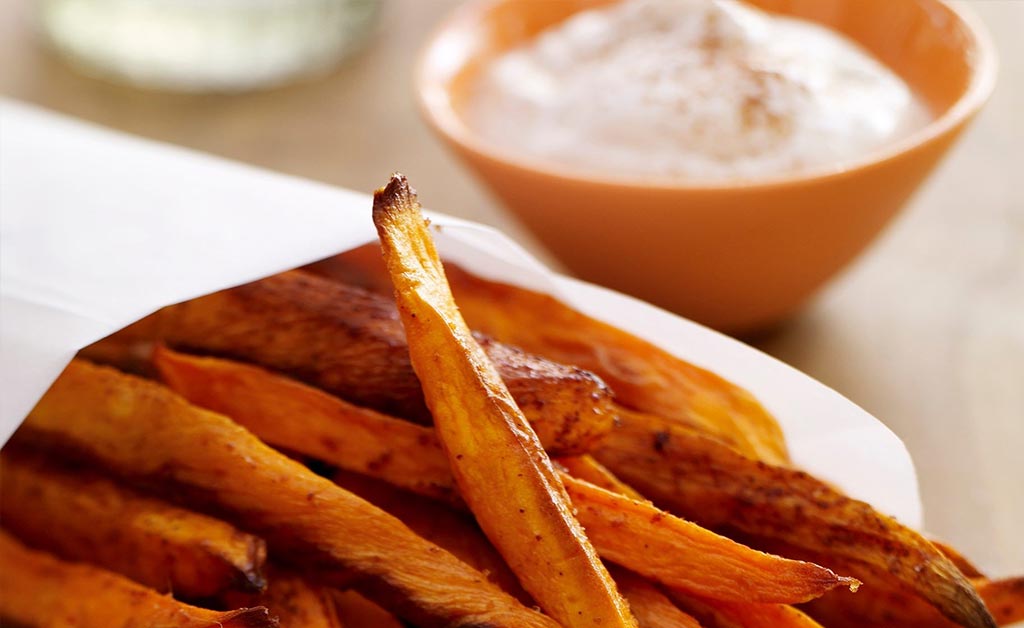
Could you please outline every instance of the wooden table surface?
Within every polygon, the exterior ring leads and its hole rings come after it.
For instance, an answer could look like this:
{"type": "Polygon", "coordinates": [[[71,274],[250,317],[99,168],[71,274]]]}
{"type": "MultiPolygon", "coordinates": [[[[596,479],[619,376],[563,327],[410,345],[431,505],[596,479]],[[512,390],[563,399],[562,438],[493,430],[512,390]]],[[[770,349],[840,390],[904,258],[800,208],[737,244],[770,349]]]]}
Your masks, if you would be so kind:
{"type": "MultiPolygon", "coordinates": [[[[840,391],[882,420],[905,440],[918,466],[929,532],[953,542],[996,575],[1024,571],[1024,191],[1024,14],[1024,0],[971,0],[990,27],[1002,57],[999,85],[987,109],[895,224],[862,259],[829,286],[801,317],[755,344],[840,391]]],[[[148,93],[81,76],[40,47],[34,39],[28,0],[0,1],[0,93],[139,135],[175,143],[273,169],[360,190],[372,190],[396,169],[418,182],[426,205],[441,211],[497,225],[545,257],[524,232],[439,144],[417,115],[411,91],[411,63],[430,29],[455,3],[450,0],[390,0],[380,16],[389,34],[380,29],[365,49],[326,78],[265,92],[240,95],[187,95],[148,93]]]]}

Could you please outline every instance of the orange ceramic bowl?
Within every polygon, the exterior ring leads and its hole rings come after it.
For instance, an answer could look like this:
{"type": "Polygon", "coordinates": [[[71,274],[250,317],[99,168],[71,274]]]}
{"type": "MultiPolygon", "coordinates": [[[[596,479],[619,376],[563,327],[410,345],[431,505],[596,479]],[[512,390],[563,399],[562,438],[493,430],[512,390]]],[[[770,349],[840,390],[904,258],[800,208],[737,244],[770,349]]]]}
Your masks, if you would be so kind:
{"type": "Polygon", "coordinates": [[[822,23],[856,40],[896,71],[931,109],[935,119],[920,131],[861,159],[839,165],[823,164],[813,172],[748,181],[714,182],[617,178],[542,165],[530,156],[487,143],[466,124],[461,114],[481,64],[580,10],[605,4],[610,0],[488,0],[464,4],[433,37],[422,55],[417,74],[417,90],[427,120],[474,171],[567,267],[577,276],[633,295],[724,331],[745,332],[771,325],[796,312],[815,291],[866,247],[900,209],[986,100],[994,84],[996,61],[993,46],[978,19],[958,5],[937,0],[753,0],[761,8],[822,23]]]}

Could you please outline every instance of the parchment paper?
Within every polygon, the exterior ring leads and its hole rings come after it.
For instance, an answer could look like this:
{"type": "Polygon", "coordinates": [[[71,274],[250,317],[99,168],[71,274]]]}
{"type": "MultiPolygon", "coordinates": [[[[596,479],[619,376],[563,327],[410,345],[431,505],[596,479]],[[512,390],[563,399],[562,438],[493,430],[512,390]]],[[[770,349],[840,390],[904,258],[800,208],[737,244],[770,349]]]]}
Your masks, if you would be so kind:
{"type": "MultiPolygon", "coordinates": [[[[116,133],[13,102],[0,100],[0,442],[4,442],[78,349],[166,305],[239,284],[332,255],[375,239],[369,196],[261,170],[116,133]]],[[[495,230],[432,212],[441,253],[481,275],[552,293],[579,309],[657,343],[678,356],[716,372],[753,392],[782,423],[796,464],[917,528],[922,522],[914,467],[902,442],[876,419],[828,388],[748,346],[632,298],[552,273],[522,249],[495,230]]],[[[424,189],[444,182],[412,182],[424,189]]]]}

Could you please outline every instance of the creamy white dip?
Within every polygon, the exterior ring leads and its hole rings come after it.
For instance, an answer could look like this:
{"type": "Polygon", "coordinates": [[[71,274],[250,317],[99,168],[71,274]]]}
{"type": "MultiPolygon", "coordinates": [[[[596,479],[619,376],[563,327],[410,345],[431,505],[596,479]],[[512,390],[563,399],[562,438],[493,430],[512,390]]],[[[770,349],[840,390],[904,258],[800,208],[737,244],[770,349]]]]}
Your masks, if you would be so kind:
{"type": "Polygon", "coordinates": [[[523,46],[504,53],[483,68],[467,106],[468,123],[489,142],[558,165],[600,174],[706,180],[754,178],[832,166],[864,155],[925,125],[928,112],[899,77],[853,42],[834,31],[806,21],[766,13],[733,0],[627,0],[607,7],[583,12],[546,31],[523,46]]]}

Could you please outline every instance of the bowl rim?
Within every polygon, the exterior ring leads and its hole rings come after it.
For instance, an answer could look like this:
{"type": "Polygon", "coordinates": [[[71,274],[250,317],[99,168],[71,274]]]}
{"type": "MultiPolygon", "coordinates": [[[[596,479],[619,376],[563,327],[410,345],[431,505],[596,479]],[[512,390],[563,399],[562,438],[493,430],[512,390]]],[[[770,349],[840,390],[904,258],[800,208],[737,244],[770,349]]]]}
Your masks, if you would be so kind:
{"type": "Polygon", "coordinates": [[[982,19],[961,0],[906,0],[917,3],[930,1],[946,7],[965,28],[972,40],[969,52],[972,57],[969,84],[961,96],[940,115],[931,119],[927,124],[897,141],[885,144],[859,157],[801,171],[759,177],[714,179],[689,179],[661,176],[619,175],[550,163],[534,157],[527,152],[506,149],[484,139],[467,125],[451,104],[447,89],[436,77],[438,73],[430,70],[432,56],[457,26],[508,0],[472,0],[457,8],[436,27],[418,53],[414,76],[415,91],[421,114],[441,137],[476,155],[519,169],[554,178],[597,186],[620,187],[662,191],[761,190],[818,182],[842,177],[892,161],[907,153],[913,152],[950,133],[976,115],[992,94],[998,70],[998,55],[990,34],[982,19]]]}

